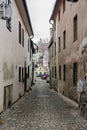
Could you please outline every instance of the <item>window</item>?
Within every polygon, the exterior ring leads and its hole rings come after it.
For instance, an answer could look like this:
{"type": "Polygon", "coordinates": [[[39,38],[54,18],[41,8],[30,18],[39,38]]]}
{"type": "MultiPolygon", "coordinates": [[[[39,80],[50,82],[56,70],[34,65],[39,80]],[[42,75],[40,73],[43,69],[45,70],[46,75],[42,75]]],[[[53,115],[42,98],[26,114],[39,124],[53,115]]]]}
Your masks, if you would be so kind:
{"type": "Polygon", "coordinates": [[[40,72],[40,75],[42,75],[42,72],[40,72]]]}
{"type": "Polygon", "coordinates": [[[59,52],[61,52],[61,39],[60,36],[58,42],[59,40],[59,52]]]}
{"type": "Polygon", "coordinates": [[[32,51],[31,46],[32,42],[31,44],[32,41],[30,39],[30,59],[31,61],[32,51]]]}
{"type": "Polygon", "coordinates": [[[24,29],[22,27],[22,45],[24,48],[24,29]]]}
{"type": "Polygon", "coordinates": [[[8,5],[11,4],[11,0],[7,0],[7,3],[8,5]]]}
{"type": "Polygon", "coordinates": [[[19,82],[21,82],[21,67],[19,67],[19,82]]]}
{"type": "Polygon", "coordinates": [[[63,49],[67,48],[66,47],[66,31],[64,31],[63,34],[63,49]]]}
{"type": "Polygon", "coordinates": [[[52,58],[53,56],[53,45],[52,47],[52,58]]]}
{"type": "Polygon", "coordinates": [[[73,40],[76,41],[77,39],[77,29],[78,31],[77,26],[78,22],[77,15],[73,18],[73,40]]]}
{"type": "Polygon", "coordinates": [[[77,70],[78,68],[77,63],[73,63],[73,85],[76,86],[77,84],[77,70]]]}
{"type": "Polygon", "coordinates": [[[52,68],[52,79],[54,75],[53,72],[53,66],[52,68]]]}
{"type": "Polygon", "coordinates": [[[56,65],[55,67],[55,80],[57,76],[56,73],[56,65]]]}
{"type": "Polygon", "coordinates": [[[29,77],[29,71],[30,73],[29,69],[30,69],[28,64],[28,79],[29,77]]]}
{"type": "Polygon", "coordinates": [[[29,38],[28,40],[28,53],[29,51],[29,38]]]}
{"type": "Polygon", "coordinates": [[[65,12],[65,8],[66,4],[65,6],[66,2],[67,1],[63,0],[63,13],[65,12]]]}
{"type": "Polygon", "coordinates": [[[63,81],[66,81],[66,65],[63,65],[63,81]]]}
{"type": "Polygon", "coordinates": [[[55,43],[55,56],[56,54],[56,41],[55,43]]]}
{"type": "Polygon", "coordinates": [[[59,67],[59,80],[61,80],[61,64],[59,67]]]}
{"type": "Polygon", "coordinates": [[[24,68],[22,66],[22,80],[24,77],[24,68]]]}
{"type": "Polygon", "coordinates": [[[21,23],[19,21],[19,42],[21,45],[21,23]]]}
{"type": "Polygon", "coordinates": [[[60,21],[60,11],[59,9],[58,16],[58,21],[60,21]]]}

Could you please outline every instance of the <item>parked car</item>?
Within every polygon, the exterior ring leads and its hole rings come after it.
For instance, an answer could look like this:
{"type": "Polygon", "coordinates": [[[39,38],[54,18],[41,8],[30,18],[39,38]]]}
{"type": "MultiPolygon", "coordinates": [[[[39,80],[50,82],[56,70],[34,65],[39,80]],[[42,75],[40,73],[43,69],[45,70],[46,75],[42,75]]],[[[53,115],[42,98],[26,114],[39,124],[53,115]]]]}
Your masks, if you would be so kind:
{"type": "Polygon", "coordinates": [[[40,73],[36,75],[38,76],[36,77],[41,77],[43,75],[40,73]]]}
{"type": "Polygon", "coordinates": [[[48,75],[47,74],[43,74],[41,77],[41,79],[47,79],[48,75]]]}

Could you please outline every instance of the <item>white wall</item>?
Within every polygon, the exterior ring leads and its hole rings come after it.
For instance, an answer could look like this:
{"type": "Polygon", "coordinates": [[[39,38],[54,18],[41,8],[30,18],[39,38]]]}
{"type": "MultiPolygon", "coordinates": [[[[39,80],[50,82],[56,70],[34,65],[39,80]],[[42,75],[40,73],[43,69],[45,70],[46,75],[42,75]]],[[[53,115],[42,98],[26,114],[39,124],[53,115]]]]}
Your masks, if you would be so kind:
{"type": "MultiPolygon", "coordinates": [[[[29,59],[28,46],[28,37],[29,39],[28,33],[27,33],[24,25],[19,12],[16,5],[14,0],[11,0],[12,6],[12,32],[8,31],[8,29],[6,27],[6,21],[0,19],[0,113],[3,109],[4,93],[4,86],[9,86],[7,85],[13,84],[13,102],[14,102],[19,98],[19,94],[20,92],[22,96],[24,93],[24,85],[21,83],[19,83],[19,79],[18,75],[19,66],[24,67],[24,62],[26,57],[26,68],[30,63],[29,64],[29,59]],[[24,47],[21,47],[23,46],[19,44],[19,20],[21,23],[22,27],[24,30],[24,47]]],[[[28,85],[29,87],[29,83],[28,81],[28,85]]]]}

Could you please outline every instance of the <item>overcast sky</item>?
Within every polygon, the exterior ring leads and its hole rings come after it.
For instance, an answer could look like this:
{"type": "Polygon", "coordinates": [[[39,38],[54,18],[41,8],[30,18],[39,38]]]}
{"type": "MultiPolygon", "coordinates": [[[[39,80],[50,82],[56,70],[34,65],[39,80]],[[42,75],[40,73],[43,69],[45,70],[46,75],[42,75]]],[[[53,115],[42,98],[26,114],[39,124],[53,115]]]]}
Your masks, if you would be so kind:
{"type": "Polygon", "coordinates": [[[46,38],[48,37],[49,39],[50,31],[49,33],[51,25],[49,23],[50,16],[51,16],[55,1],[56,0],[26,0],[27,2],[27,4],[29,11],[31,22],[34,34],[34,41],[37,41],[35,42],[39,41],[40,38],[46,38]]]}

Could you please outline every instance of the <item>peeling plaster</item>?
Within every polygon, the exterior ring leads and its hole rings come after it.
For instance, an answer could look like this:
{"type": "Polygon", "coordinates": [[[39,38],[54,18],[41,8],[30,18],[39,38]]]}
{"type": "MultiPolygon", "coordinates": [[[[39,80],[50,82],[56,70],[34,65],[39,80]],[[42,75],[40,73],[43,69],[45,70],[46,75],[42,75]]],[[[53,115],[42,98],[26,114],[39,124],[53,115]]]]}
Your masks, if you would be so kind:
{"type": "Polygon", "coordinates": [[[14,78],[14,65],[12,63],[9,67],[8,65],[5,61],[3,64],[3,79],[6,80],[14,78]]]}

